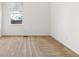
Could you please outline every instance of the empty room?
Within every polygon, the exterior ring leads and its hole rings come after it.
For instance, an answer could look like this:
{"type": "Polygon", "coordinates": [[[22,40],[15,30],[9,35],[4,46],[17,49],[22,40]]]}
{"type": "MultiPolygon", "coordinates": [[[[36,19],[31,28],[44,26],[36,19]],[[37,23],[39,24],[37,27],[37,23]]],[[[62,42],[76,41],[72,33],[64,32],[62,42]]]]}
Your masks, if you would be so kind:
{"type": "Polygon", "coordinates": [[[79,55],[79,24],[79,2],[0,2],[0,57],[78,57],[79,55]]]}

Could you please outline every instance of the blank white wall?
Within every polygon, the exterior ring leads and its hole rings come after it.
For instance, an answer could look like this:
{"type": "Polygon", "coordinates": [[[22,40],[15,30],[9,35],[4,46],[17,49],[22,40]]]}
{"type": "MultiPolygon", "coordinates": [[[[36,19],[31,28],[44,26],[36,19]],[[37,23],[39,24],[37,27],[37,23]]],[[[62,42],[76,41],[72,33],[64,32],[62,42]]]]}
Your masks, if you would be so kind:
{"type": "Polygon", "coordinates": [[[2,24],[2,4],[0,2],[0,36],[1,36],[2,24]]]}
{"type": "Polygon", "coordinates": [[[59,41],[74,51],[79,54],[79,45],[78,47],[79,43],[79,3],[51,3],[51,36],[53,36],[59,41]]]}
{"type": "Polygon", "coordinates": [[[42,35],[40,34],[45,35],[49,35],[50,31],[50,18],[49,7],[49,3],[39,2],[40,3],[37,2],[35,3],[25,3],[24,6],[25,7],[27,8],[24,8],[25,13],[24,14],[26,21],[26,23],[25,24],[27,28],[26,29],[28,34],[31,34],[42,35]],[[29,31],[29,29],[30,29],[30,30],[29,31]]]}
{"type": "Polygon", "coordinates": [[[3,8],[3,17],[4,15],[3,20],[3,35],[49,35],[50,31],[50,23],[49,16],[50,18],[49,11],[49,3],[39,2],[27,2],[25,3],[24,4],[24,17],[23,24],[21,25],[14,25],[10,24],[10,17],[8,16],[10,16],[8,11],[8,7],[7,3],[4,3],[3,8]]]}

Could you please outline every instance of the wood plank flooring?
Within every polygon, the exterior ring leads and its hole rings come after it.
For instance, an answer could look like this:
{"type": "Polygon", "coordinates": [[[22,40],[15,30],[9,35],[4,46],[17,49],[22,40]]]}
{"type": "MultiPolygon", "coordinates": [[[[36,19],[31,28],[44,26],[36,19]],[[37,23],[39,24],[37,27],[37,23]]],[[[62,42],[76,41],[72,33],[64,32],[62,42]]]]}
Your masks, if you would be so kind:
{"type": "Polygon", "coordinates": [[[6,37],[1,37],[0,40],[0,57],[72,57],[79,56],[73,52],[69,50],[61,44],[54,39],[49,36],[36,36],[22,37],[14,36],[16,37],[9,36],[11,37],[8,36],[4,36],[6,37]]]}

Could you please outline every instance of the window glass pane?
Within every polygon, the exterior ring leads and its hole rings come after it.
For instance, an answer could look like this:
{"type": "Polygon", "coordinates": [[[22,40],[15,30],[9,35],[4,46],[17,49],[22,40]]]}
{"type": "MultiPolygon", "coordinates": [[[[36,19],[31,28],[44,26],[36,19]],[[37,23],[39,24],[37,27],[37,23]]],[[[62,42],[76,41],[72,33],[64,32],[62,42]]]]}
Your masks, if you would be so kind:
{"type": "Polygon", "coordinates": [[[14,13],[16,14],[11,14],[11,24],[22,24],[23,15],[22,14],[18,14],[14,13]]]}

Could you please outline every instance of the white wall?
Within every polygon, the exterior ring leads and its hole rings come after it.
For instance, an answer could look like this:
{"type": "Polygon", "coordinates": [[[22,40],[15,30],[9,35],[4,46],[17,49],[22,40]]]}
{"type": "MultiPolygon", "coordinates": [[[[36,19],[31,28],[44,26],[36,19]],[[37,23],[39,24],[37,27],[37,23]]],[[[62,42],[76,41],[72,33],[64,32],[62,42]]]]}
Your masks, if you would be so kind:
{"type": "Polygon", "coordinates": [[[2,22],[1,24],[2,20],[2,6],[0,2],[0,37],[2,33],[1,34],[2,26],[2,22]]]}
{"type": "Polygon", "coordinates": [[[4,3],[3,8],[3,17],[4,15],[3,20],[3,35],[48,35],[50,32],[50,23],[49,16],[50,18],[49,11],[49,3],[37,2],[27,2],[25,3],[24,4],[24,17],[23,24],[21,25],[14,25],[10,24],[10,19],[8,11],[8,7],[7,3],[4,3]]]}
{"type": "Polygon", "coordinates": [[[53,36],[59,41],[74,51],[79,54],[79,45],[78,47],[79,43],[79,3],[51,3],[51,29],[52,27],[51,32],[51,36],[53,36]]]}

